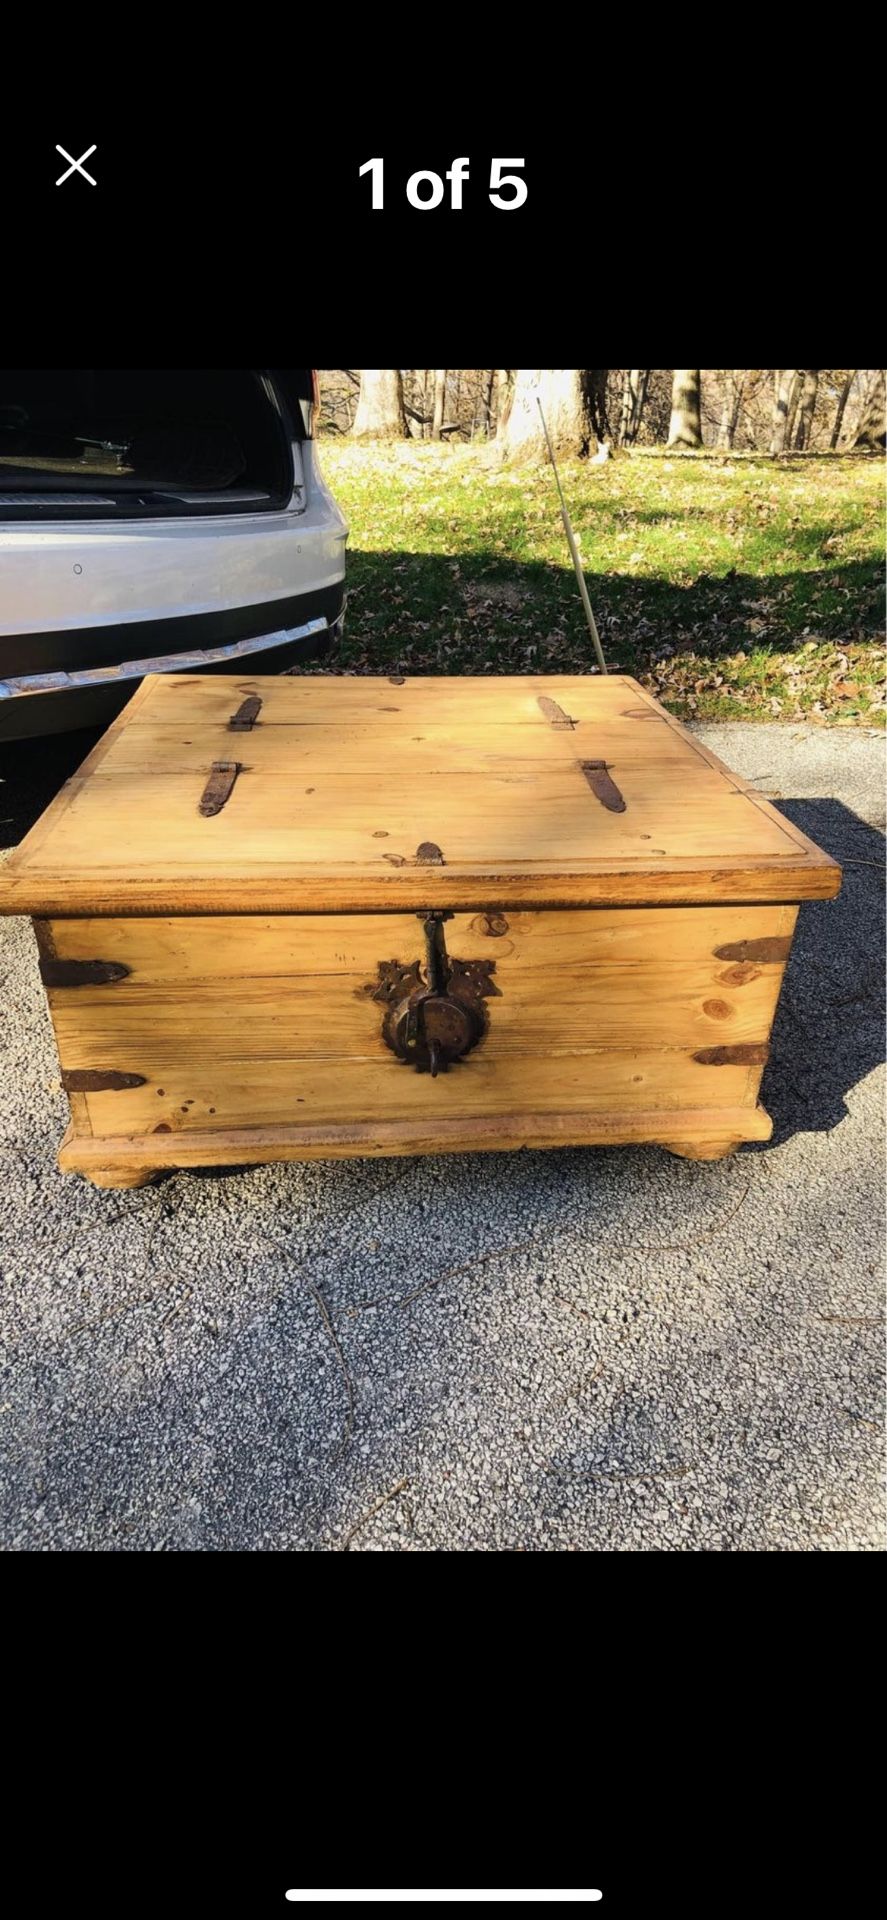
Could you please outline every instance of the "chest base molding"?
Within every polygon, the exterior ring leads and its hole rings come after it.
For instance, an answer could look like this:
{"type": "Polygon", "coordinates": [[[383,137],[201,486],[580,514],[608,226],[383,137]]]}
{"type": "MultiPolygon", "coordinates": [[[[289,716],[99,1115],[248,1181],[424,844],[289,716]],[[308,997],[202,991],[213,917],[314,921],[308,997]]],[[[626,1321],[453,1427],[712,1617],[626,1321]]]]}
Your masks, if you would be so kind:
{"type": "Polygon", "coordinates": [[[408,1119],[328,1127],[258,1128],[129,1137],[90,1137],[69,1126],[58,1153],[61,1170],[83,1174],[99,1187],[139,1187],[164,1172],[196,1167],[253,1165],[271,1162],[357,1157],[389,1157],[430,1153],[655,1144],[688,1159],[711,1160],[724,1157],[746,1141],[767,1141],[773,1129],[770,1117],[761,1107],[578,1116],[574,1113],[516,1115],[508,1118],[408,1119]]]}

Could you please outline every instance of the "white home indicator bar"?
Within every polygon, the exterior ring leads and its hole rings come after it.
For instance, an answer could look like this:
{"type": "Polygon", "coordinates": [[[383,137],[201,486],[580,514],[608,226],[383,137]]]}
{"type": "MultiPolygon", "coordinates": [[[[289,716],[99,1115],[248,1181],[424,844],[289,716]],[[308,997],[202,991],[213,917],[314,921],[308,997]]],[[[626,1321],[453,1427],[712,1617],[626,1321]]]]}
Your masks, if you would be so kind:
{"type": "Polygon", "coordinates": [[[603,1897],[600,1889],[586,1890],[532,1890],[528,1891],[506,1890],[417,1891],[401,1890],[344,1890],[334,1891],[308,1890],[302,1891],[293,1889],[286,1892],[287,1900],[295,1902],[403,1902],[416,1901],[449,1902],[454,1901],[579,1902],[600,1901],[603,1897]]]}

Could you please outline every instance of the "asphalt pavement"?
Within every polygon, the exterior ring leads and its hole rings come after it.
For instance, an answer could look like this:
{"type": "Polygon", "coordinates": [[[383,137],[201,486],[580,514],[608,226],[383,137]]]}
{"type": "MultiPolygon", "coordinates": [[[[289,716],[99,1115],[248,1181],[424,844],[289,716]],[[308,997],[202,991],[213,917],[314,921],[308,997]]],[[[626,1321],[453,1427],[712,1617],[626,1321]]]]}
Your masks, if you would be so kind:
{"type": "MultiPolygon", "coordinates": [[[[883,1549],[883,742],[870,734],[786,726],[701,727],[700,736],[846,866],[840,898],[803,907],[763,1088],[775,1138],[718,1164],[692,1164],[648,1148],[284,1165],[223,1174],[179,1174],[136,1193],[102,1193],[56,1169],[55,1151],[68,1117],[28,923],[0,920],[0,973],[5,1031],[0,1078],[0,1339],[0,1545],[28,1550],[316,1550],[859,1551],[883,1549]]],[[[67,740],[4,750],[0,810],[8,843],[33,819],[89,743],[67,740]]]]}

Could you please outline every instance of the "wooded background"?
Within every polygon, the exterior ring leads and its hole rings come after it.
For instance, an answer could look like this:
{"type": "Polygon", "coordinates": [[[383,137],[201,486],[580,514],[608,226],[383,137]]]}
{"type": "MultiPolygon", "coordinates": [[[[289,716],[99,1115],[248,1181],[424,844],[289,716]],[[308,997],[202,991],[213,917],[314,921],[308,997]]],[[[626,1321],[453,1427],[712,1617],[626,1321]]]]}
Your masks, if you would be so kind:
{"type": "Polygon", "coordinates": [[[321,432],[361,439],[498,440],[509,458],[545,458],[537,396],[541,401],[556,450],[581,455],[600,455],[602,448],[668,446],[679,451],[706,448],[784,454],[883,449],[885,444],[885,370],[576,370],[472,369],[342,370],[321,370],[321,432]]]}

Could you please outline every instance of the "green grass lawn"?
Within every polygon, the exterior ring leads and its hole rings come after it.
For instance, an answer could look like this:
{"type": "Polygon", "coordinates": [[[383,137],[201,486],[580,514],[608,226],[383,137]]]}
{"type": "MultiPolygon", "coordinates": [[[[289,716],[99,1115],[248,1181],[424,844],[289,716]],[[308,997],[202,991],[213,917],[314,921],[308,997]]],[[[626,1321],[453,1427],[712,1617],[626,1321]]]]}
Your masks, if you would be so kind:
{"type": "MultiPolygon", "coordinates": [[[[828,725],[884,724],[884,462],[873,459],[668,458],[639,454],[617,457],[604,466],[564,460],[562,475],[608,665],[630,671],[683,718],[809,719],[828,725]]],[[[589,671],[594,659],[563,533],[551,468],[506,467],[491,447],[416,445],[366,448],[330,439],[321,444],[322,466],[350,523],[348,616],[339,663],[349,672],[504,673],[589,671]]]]}

